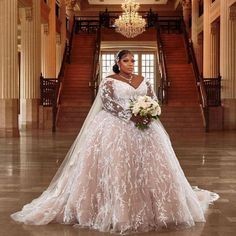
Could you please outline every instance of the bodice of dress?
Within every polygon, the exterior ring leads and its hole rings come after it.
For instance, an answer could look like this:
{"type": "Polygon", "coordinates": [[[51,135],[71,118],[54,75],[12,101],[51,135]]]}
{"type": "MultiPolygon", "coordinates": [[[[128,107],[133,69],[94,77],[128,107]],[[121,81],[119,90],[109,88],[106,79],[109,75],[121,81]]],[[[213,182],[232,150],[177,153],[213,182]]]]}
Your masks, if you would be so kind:
{"type": "Polygon", "coordinates": [[[128,122],[132,115],[130,110],[129,108],[130,104],[130,100],[134,99],[138,96],[142,96],[147,95],[151,97],[156,100],[157,100],[157,98],[154,92],[150,83],[147,79],[144,79],[137,88],[135,88],[129,84],[125,82],[116,79],[110,78],[104,78],[100,86],[100,97],[101,95],[103,109],[122,119],[128,122]]]}

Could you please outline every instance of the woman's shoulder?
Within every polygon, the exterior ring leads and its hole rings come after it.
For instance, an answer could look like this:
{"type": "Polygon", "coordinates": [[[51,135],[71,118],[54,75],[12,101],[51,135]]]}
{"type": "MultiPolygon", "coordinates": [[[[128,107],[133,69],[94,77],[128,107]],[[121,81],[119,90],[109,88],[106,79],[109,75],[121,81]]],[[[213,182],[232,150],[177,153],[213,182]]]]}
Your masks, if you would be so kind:
{"type": "Polygon", "coordinates": [[[114,74],[109,75],[104,78],[106,79],[116,79],[118,75],[114,73],[114,74]]]}
{"type": "Polygon", "coordinates": [[[104,85],[112,85],[114,80],[115,78],[116,80],[116,74],[112,74],[112,75],[107,76],[103,78],[102,79],[100,84],[101,86],[104,85]]]}

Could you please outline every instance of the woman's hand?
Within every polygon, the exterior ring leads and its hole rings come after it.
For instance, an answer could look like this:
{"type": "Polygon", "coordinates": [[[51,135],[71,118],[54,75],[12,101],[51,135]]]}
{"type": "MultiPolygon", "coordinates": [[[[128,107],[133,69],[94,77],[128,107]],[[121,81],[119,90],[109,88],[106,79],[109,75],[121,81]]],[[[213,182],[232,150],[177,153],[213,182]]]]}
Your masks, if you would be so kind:
{"type": "Polygon", "coordinates": [[[130,120],[134,122],[136,124],[141,124],[146,125],[148,126],[151,121],[151,117],[145,117],[147,116],[143,117],[145,116],[136,115],[135,117],[133,114],[130,120]]]}

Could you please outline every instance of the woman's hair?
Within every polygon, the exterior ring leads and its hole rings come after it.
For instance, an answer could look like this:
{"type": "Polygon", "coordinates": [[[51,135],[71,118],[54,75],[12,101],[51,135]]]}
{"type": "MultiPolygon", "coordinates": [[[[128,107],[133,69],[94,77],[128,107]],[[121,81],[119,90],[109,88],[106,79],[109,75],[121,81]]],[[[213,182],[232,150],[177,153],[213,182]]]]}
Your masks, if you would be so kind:
{"type": "Polygon", "coordinates": [[[132,51],[126,50],[122,50],[118,52],[115,59],[115,64],[113,66],[113,72],[117,74],[121,71],[120,70],[119,67],[117,63],[125,56],[129,54],[134,55],[130,52],[132,51]]]}

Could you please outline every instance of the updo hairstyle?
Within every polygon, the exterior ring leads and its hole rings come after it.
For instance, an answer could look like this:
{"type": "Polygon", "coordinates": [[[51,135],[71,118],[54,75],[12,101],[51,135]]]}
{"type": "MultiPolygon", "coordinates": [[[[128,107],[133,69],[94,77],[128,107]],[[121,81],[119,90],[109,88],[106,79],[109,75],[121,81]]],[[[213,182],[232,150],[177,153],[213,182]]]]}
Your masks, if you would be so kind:
{"type": "Polygon", "coordinates": [[[132,54],[129,50],[122,50],[118,52],[115,59],[115,64],[113,66],[113,72],[117,74],[120,73],[120,68],[119,70],[118,62],[125,56],[129,54],[133,55],[132,54]]]}

